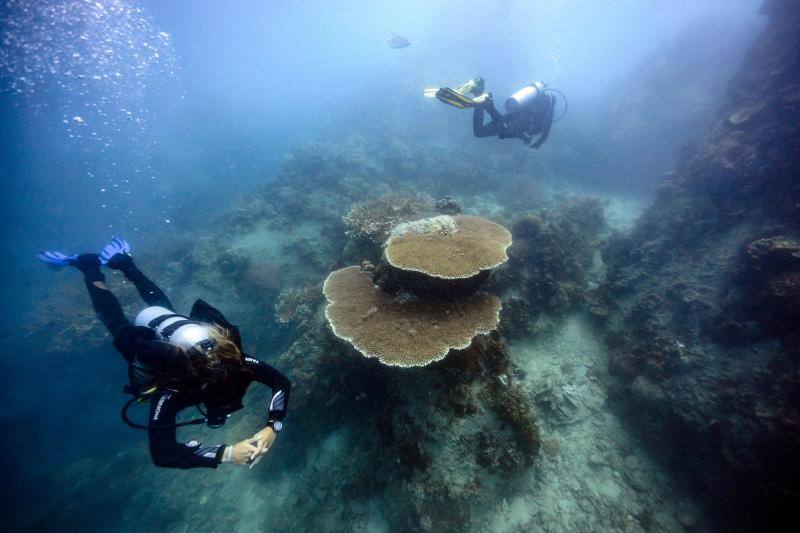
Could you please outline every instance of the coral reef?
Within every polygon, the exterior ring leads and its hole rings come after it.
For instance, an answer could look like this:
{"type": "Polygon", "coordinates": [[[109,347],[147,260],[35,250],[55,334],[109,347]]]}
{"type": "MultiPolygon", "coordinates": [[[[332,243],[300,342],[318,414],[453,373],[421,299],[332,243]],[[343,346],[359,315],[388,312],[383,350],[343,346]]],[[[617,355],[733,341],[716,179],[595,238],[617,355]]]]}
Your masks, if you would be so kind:
{"type": "Polygon", "coordinates": [[[445,357],[450,351],[466,348],[476,335],[488,333],[496,328],[501,307],[499,298],[476,291],[491,269],[507,259],[505,250],[511,243],[511,235],[502,226],[481,217],[441,215],[399,224],[390,230],[386,248],[386,261],[375,270],[370,262],[361,263],[364,268],[353,266],[332,272],[325,281],[323,291],[328,300],[325,315],[335,335],[347,341],[367,357],[376,357],[384,364],[399,366],[423,366],[445,357]]]}
{"type": "Polygon", "coordinates": [[[450,350],[465,348],[476,335],[489,332],[495,328],[499,319],[500,300],[488,294],[478,294],[455,301],[415,298],[398,299],[376,287],[372,275],[354,265],[331,273],[325,281],[323,291],[328,300],[326,316],[335,334],[350,343],[367,357],[376,357],[384,364],[400,366],[420,366],[445,357],[450,350]]]}
{"type": "Polygon", "coordinates": [[[385,242],[391,229],[399,224],[412,220],[422,213],[430,212],[434,207],[434,202],[429,196],[414,194],[393,193],[380,197],[361,201],[352,206],[343,219],[347,227],[347,236],[359,238],[367,238],[378,244],[385,242]]]}
{"type": "Polygon", "coordinates": [[[518,218],[512,225],[514,244],[509,250],[509,263],[498,270],[490,282],[489,289],[500,293],[507,304],[501,325],[503,332],[512,336],[530,334],[549,326],[551,317],[563,316],[567,311],[579,308],[587,301],[596,259],[596,251],[604,235],[606,224],[600,200],[591,198],[570,198],[561,204],[537,213],[518,218]]]}
{"type": "Polygon", "coordinates": [[[302,321],[303,317],[307,317],[311,309],[321,302],[323,298],[323,294],[320,286],[315,284],[298,287],[290,287],[282,290],[275,305],[275,316],[277,321],[284,324],[296,321],[302,321]]]}
{"type": "MultiPolygon", "coordinates": [[[[330,496],[366,498],[378,494],[394,503],[386,509],[389,528],[418,530],[451,529],[480,518],[475,505],[495,498],[480,487],[497,482],[499,494],[511,494],[515,488],[514,480],[533,462],[538,451],[538,429],[532,418],[529,400],[520,392],[512,376],[507,348],[497,335],[478,335],[470,346],[424,368],[398,370],[355,355],[351,349],[324,332],[328,329],[315,318],[309,318],[309,326],[281,356],[279,363],[294,369],[296,425],[306,444],[329,441],[332,430],[342,426],[340,411],[358,419],[358,431],[348,435],[348,447],[359,451],[345,462],[352,466],[336,476],[315,474],[295,490],[315,494],[310,504],[319,511],[311,519],[341,512],[341,506],[330,508],[330,496]],[[315,417],[301,416],[307,410],[315,410],[315,417]],[[318,405],[327,405],[321,414],[318,405]]],[[[314,454],[309,460],[326,464],[329,460],[314,454]]]]}
{"type": "Polygon", "coordinates": [[[685,150],[678,171],[666,177],[653,204],[629,235],[612,239],[602,255],[608,267],[607,280],[597,292],[598,307],[607,310],[601,323],[612,355],[610,367],[620,378],[612,395],[613,402],[675,469],[684,471],[708,497],[707,504],[734,529],[777,527],[796,506],[800,492],[794,472],[800,469],[800,424],[797,334],[800,270],[796,256],[800,229],[800,184],[795,175],[800,162],[799,120],[800,44],[796,30],[800,20],[800,8],[793,2],[768,1],[762,7],[770,20],[748,54],[741,70],[729,84],[728,98],[703,141],[685,150]]]}
{"type": "Polygon", "coordinates": [[[420,272],[429,276],[446,279],[462,279],[471,277],[483,271],[492,269],[505,262],[508,258],[506,251],[512,242],[511,234],[502,226],[484,218],[462,215],[451,216],[443,215],[438,217],[430,218],[399,225],[392,229],[385,251],[387,261],[393,266],[405,271],[420,272]]]}
{"type": "Polygon", "coordinates": [[[441,213],[447,215],[455,215],[461,213],[461,207],[458,203],[452,196],[446,196],[436,201],[435,206],[436,210],[441,213]]]}
{"type": "Polygon", "coordinates": [[[443,215],[402,224],[393,229],[385,251],[385,259],[379,263],[374,276],[376,285],[393,294],[409,293],[422,297],[434,296],[438,298],[453,299],[471,295],[488,279],[492,267],[481,268],[497,262],[503,263],[507,258],[505,251],[511,240],[510,234],[502,226],[483,218],[443,215]]]}
{"type": "MultiPolygon", "coordinates": [[[[385,157],[362,161],[363,143],[347,141],[296,154],[279,178],[222,216],[213,231],[151,242],[155,255],[137,254],[143,268],[164,286],[182,310],[197,296],[208,298],[242,328],[248,351],[289,373],[294,384],[290,418],[277,446],[249,479],[275,487],[276,499],[219,499],[219,503],[236,511],[237,527],[269,529],[303,527],[314,530],[360,529],[415,530],[511,529],[507,523],[494,522],[494,517],[516,516],[522,506],[526,520],[514,526],[521,531],[542,525],[579,530],[646,524],[673,530],[673,522],[657,515],[662,495],[676,493],[668,487],[653,489],[645,467],[621,468],[631,446],[619,452],[613,440],[623,433],[620,427],[607,431],[604,397],[596,380],[571,370],[561,375],[542,375],[531,363],[542,358],[506,347],[498,334],[469,332],[447,356],[424,367],[394,368],[363,356],[331,332],[325,318],[325,300],[319,281],[346,264],[361,264],[363,290],[399,307],[414,305],[420,294],[432,296],[446,309],[455,309],[453,300],[403,276],[385,282],[386,262],[379,263],[381,245],[368,238],[347,237],[342,218],[347,205],[391,190],[385,157]],[[635,491],[625,482],[629,477],[646,489],[635,491]],[[338,172],[346,177],[328,189],[338,172]],[[550,443],[540,455],[542,435],[550,443]],[[560,444],[557,456],[552,454],[554,438],[560,444]],[[541,483],[542,472],[548,472],[547,485],[541,483]]],[[[529,297],[534,283],[575,284],[576,302],[587,297],[594,275],[591,257],[601,237],[603,218],[600,202],[576,199],[547,203],[532,177],[520,171],[493,196],[485,194],[486,173],[479,169],[451,178],[473,184],[474,196],[458,190],[459,199],[469,210],[506,222],[534,208],[545,226],[541,235],[528,239],[528,256],[513,256],[518,240],[508,251],[511,259],[493,271],[480,273],[463,289],[467,297],[485,286],[503,293],[503,307],[520,320],[504,319],[503,334],[559,330],[563,313],[578,306],[567,297],[548,307],[529,297]],[[506,191],[536,191],[532,197],[511,194],[506,191]]],[[[212,528],[203,518],[206,503],[180,490],[188,478],[136,467],[146,456],[146,448],[123,432],[123,445],[113,461],[86,460],[62,475],[64,506],[52,508],[58,523],[73,523],[64,516],[88,515],[87,501],[107,501],[96,487],[108,485],[115,496],[132,494],[118,517],[124,524],[187,527],[201,531],[212,528]],[[171,496],[169,516],[143,503],[154,477],[171,496]],[[113,479],[118,466],[139,473],[122,487],[113,479]],[[95,471],[89,483],[79,472],[95,471]]],[[[232,439],[263,424],[261,409],[249,408],[226,425],[232,439]]],[[[209,491],[232,495],[242,478],[219,472],[207,478],[209,491]]],[[[589,351],[576,352],[569,343],[555,356],[580,369],[589,351]]],[[[421,176],[415,187],[435,178],[441,182],[430,189],[438,194],[449,192],[451,175],[437,176],[435,170],[421,176]]],[[[429,331],[410,322],[391,332],[416,330],[409,344],[418,349],[429,331]]],[[[447,214],[458,220],[452,199],[423,215],[447,214]]],[[[269,401],[267,391],[254,387],[250,408],[269,401]]],[[[377,313],[370,306],[356,313],[368,327],[377,313]]],[[[371,305],[357,290],[345,298],[371,305]]],[[[493,307],[493,321],[480,331],[495,329],[498,311],[493,307]]],[[[396,164],[412,168],[415,163],[404,158],[396,164]]]]}
{"type": "Polygon", "coordinates": [[[271,203],[261,196],[247,196],[241,198],[226,211],[226,224],[229,229],[233,231],[246,231],[251,230],[262,222],[272,220],[277,216],[277,212],[271,203]]]}

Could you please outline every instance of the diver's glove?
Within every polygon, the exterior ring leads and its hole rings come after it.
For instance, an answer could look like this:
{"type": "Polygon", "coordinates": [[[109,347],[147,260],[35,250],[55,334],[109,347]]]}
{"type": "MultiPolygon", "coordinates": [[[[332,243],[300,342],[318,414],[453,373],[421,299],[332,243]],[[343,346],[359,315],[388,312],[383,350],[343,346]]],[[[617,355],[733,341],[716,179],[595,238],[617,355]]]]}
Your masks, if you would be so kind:
{"type": "Polygon", "coordinates": [[[113,237],[110,243],[103,248],[99,255],[101,263],[108,266],[113,269],[124,271],[124,267],[128,264],[132,264],[132,260],[130,254],[130,245],[124,238],[113,237]]]}
{"type": "Polygon", "coordinates": [[[79,255],[68,255],[55,251],[44,251],[37,255],[40,260],[52,266],[61,267],[73,265],[78,256],[79,255]]]}

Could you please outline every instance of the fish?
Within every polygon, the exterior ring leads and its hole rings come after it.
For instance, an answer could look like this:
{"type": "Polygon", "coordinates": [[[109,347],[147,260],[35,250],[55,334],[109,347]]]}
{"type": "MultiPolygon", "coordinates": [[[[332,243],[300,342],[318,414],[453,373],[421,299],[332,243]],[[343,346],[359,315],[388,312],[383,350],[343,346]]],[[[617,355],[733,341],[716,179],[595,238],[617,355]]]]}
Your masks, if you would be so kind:
{"type": "Polygon", "coordinates": [[[408,47],[411,43],[407,38],[401,35],[394,33],[389,33],[385,40],[390,47],[396,49],[408,47]]]}

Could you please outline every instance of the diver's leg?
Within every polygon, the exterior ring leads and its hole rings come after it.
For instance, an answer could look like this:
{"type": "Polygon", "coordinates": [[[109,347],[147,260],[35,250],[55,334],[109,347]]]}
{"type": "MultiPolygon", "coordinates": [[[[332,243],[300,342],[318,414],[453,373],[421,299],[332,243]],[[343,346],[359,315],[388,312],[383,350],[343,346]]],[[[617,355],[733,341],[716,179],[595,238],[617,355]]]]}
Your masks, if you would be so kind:
{"type": "Polygon", "coordinates": [[[484,113],[484,105],[476,105],[473,110],[473,133],[475,137],[484,137],[488,136],[485,126],[483,125],[484,113]]]}
{"type": "Polygon", "coordinates": [[[495,108],[493,99],[487,99],[483,105],[493,121],[495,122],[502,123],[503,121],[503,117],[501,113],[495,108]]]}
{"type": "Polygon", "coordinates": [[[140,295],[147,305],[152,306],[160,306],[172,310],[174,309],[171,302],[162,290],[153,282],[142,273],[135,264],[131,256],[127,254],[120,253],[112,257],[107,264],[110,268],[121,271],[127,279],[133,283],[140,295]]]}
{"type": "Polygon", "coordinates": [[[105,277],[100,271],[100,258],[94,254],[83,254],[78,256],[73,264],[83,273],[86,286],[97,316],[115,338],[122,328],[131,325],[130,321],[126,318],[118,301],[111,291],[105,285],[105,277]]]}
{"type": "Polygon", "coordinates": [[[500,131],[498,127],[502,123],[495,119],[492,113],[494,112],[498,117],[501,117],[490,101],[485,104],[475,106],[473,116],[473,132],[475,137],[488,137],[498,135],[500,131]],[[487,124],[483,125],[484,110],[488,111],[493,120],[487,124]]]}

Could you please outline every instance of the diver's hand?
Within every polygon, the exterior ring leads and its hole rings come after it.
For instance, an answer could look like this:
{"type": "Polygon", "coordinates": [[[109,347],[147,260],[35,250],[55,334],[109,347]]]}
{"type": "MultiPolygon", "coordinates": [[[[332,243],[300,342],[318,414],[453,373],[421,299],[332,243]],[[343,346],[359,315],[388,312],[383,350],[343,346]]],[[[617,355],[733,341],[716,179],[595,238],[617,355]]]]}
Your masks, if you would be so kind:
{"type": "Polygon", "coordinates": [[[253,455],[257,448],[253,444],[252,439],[247,439],[232,445],[232,451],[229,462],[236,465],[245,465],[249,464],[253,455]]]}
{"type": "Polygon", "coordinates": [[[267,453],[277,437],[277,432],[275,432],[273,428],[267,426],[253,436],[250,440],[250,442],[255,442],[256,446],[256,450],[251,457],[250,469],[259,462],[261,457],[267,453]]]}

